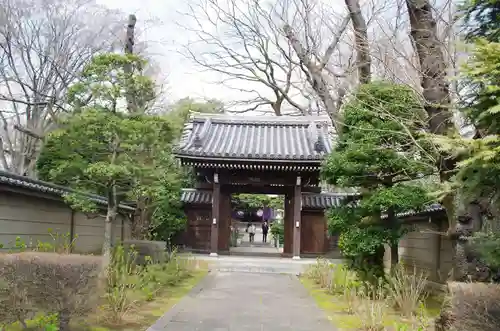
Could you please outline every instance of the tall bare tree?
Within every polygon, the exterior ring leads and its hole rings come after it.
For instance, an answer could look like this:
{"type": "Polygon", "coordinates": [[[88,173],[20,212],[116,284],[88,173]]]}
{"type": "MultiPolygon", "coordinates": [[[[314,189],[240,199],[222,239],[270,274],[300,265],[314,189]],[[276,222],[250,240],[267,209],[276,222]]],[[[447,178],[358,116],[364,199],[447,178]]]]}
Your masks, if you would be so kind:
{"type": "Polygon", "coordinates": [[[0,164],[2,168],[20,174],[34,176],[34,166],[39,152],[41,141],[47,132],[51,130],[57,122],[58,117],[66,111],[64,98],[68,87],[76,78],[78,73],[94,54],[104,51],[111,51],[120,47],[120,33],[123,34],[123,14],[101,7],[91,0],[0,0],[0,10],[2,21],[0,29],[0,121],[2,129],[0,133],[0,164]]]}
{"type": "Polygon", "coordinates": [[[281,18],[297,20],[303,8],[296,6],[300,3],[288,0],[276,0],[265,4],[251,0],[202,0],[191,7],[187,15],[194,24],[185,27],[196,37],[185,48],[185,55],[204,69],[217,73],[222,77],[221,82],[243,94],[252,97],[243,97],[238,103],[247,105],[242,111],[270,110],[277,115],[281,115],[285,112],[290,113],[307,114],[311,112],[309,90],[303,86],[306,78],[300,67],[301,63],[295,54],[293,47],[282,34],[281,18]]]}
{"type": "Polygon", "coordinates": [[[318,40],[310,24],[314,20],[310,2],[306,0],[298,0],[303,9],[300,13],[302,24],[297,25],[293,22],[285,22],[283,29],[285,35],[292,46],[300,62],[301,67],[314,91],[323,104],[338,132],[341,126],[340,109],[342,100],[346,94],[349,84],[345,77],[352,77],[353,67],[358,67],[358,79],[362,82],[370,81],[371,74],[371,61],[369,51],[366,23],[357,0],[346,0],[348,13],[336,22],[328,24],[332,36],[326,48],[322,50],[317,46],[318,40]],[[351,20],[353,23],[355,44],[351,46],[347,54],[342,51],[342,40],[351,20]],[[347,66],[338,63],[332,64],[332,57],[335,53],[343,55],[350,59],[354,53],[358,54],[355,61],[347,60],[347,66]]]}
{"type": "MultiPolygon", "coordinates": [[[[460,133],[454,120],[448,75],[448,64],[443,53],[444,47],[443,41],[439,38],[434,8],[428,0],[406,0],[407,7],[410,20],[411,32],[416,52],[419,58],[421,82],[426,111],[428,115],[428,126],[431,133],[446,137],[454,137],[460,133]]],[[[458,190],[451,190],[444,195],[442,202],[447,211],[448,221],[448,228],[447,235],[455,241],[455,252],[453,258],[453,277],[460,279],[468,274],[469,264],[467,260],[466,245],[467,240],[464,240],[464,236],[469,236],[471,232],[479,230],[482,226],[481,201],[465,201],[458,190]]],[[[458,159],[445,153],[441,153],[437,159],[437,167],[442,182],[448,182],[454,174],[458,159]]]]}
{"type": "Polygon", "coordinates": [[[355,44],[357,57],[356,62],[358,69],[358,76],[360,84],[365,84],[369,82],[371,78],[371,63],[370,50],[368,36],[368,29],[366,21],[361,10],[359,0],[345,0],[346,5],[350,16],[354,31],[355,44]]]}

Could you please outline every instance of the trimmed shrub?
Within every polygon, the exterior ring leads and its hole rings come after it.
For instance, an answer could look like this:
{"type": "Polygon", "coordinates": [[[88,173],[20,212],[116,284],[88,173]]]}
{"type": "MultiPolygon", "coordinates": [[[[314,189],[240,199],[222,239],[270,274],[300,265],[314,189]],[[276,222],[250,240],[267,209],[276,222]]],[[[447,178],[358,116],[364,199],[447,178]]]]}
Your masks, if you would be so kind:
{"type": "Polygon", "coordinates": [[[31,312],[40,311],[58,314],[59,326],[60,331],[68,331],[71,317],[83,316],[91,312],[98,305],[100,284],[99,276],[101,271],[102,257],[50,253],[26,252],[21,253],[0,255],[0,277],[9,291],[6,302],[16,301],[23,308],[16,308],[20,319],[25,319],[23,312],[31,312]]]}
{"type": "Polygon", "coordinates": [[[448,296],[440,316],[436,322],[436,330],[471,331],[493,331],[500,330],[500,285],[496,284],[476,283],[468,283],[450,282],[448,285],[448,296]]]}

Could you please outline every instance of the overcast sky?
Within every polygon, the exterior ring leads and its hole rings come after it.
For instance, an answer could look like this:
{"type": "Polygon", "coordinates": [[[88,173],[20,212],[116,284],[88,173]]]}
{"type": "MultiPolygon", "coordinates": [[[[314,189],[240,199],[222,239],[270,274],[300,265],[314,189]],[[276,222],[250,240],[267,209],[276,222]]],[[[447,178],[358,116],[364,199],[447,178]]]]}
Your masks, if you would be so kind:
{"type": "Polygon", "coordinates": [[[127,13],[134,13],[138,17],[137,26],[142,32],[140,38],[147,40],[149,53],[154,55],[155,59],[160,65],[162,72],[167,74],[169,97],[173,100],[188,96],[199,98],[215,98],[228,101],[235,92],[211,83],[217,79],[216,74],[200,73],[197,67],[178,53],[181,45],[185,44],[187,33],[178,23],[186,20],[181,13],[186,11],[185,7],[187,0],[143,0],[137,1],[115,0],[98,0],[96,1],[111,8],[119,9],[127,13]]]}
{"type": "MultiPolygon", "coordinates": [[[[137,37],[138,41],[147,41],[149,54],[153,54],[156,61],[160,66],[162,73],[167,76],[168,91],[169,100],[174,101],[182,97],[207,98],[215,98],[225,102],[246,100],[257,96],[253,94],[244,94],[234,88],[258,91],[259,95],[266,95],[273,98],[272,92],[261,84],[249,84],[244,81],[231,81],[231,89],[215,82],[227,78],[213,72],[201,72],[199,67],[179,53],[189,40],[195,41],[197,37],[178,24],[189,25],[190,19],[182,14],[189,11],[189,3],[199,3],[198,0],[143,0],[137,1],[115,0],[96,0],[101,4],[114,9],[118,9],[128,14],[133,13],[137,16],[137,27],[142,33],[137,37]]],[[[338,4],[333,5],[330,0],[326,0],[324,4],[330,9],[334,7],[344,9],[344,5],[338,4]]],[[[207,23],[207,29],[213,30],[207,23]]],[[[318,4],[324,1],[319,0],[318,4]]]]}

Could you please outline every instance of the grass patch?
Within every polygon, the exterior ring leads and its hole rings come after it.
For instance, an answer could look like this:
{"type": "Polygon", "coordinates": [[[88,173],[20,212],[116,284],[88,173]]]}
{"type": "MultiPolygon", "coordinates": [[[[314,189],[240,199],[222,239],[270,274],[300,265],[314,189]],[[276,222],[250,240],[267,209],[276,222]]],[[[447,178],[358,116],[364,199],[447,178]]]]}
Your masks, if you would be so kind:
{"type": "MultiPolygon", "coordinates": [[[[208,270],[197,270],[177,284],[173,286],[163,289],[161,293],[152,301],[140,303],[133,310],[129,311],[120,325],[113,326],[111,325],[99,325],[99,320],[103,319],[98,315],[94,317],[95,320],[90,327],[82,327],[82,331],[136,331],[145,330],[183,298],[193,288],[207,275],[208,270]]],[[[106,314],[103,310],[100,314],[106,314]]]]}
{"type": "MultiPolygon", "coordinates": [[[[341,296],[329,294],[326,290],[317,285],[314,280],[308,278],[303,276],[299,278],[303,285],[314,299],[317,305],[326,312],[328,319],[341,331],[348,331],[359,330],[363,328],[363,322],[357,314],[350,314],[346,312],[348,308],[348,304],[346,304],[341,296]]],[[[383,326],[389,329],[395,326],[411,322],[410,320],[403,317],[395,310],[387,306],[382,321],[383,326]]],[[[438,316],[441,308],[441,301],[437,298],[430,298],[426,300],[424,316],[430,320],[438,316]],[[430,307],[426,304],[429,303],[430,307]]],[[[367,304],[368,299],[361,298],[365,304],[367,304]]],[[[361,301],[357,304],[363,304],[361,301]]]]}
{"type": "MultiPolygon", "coordinates": [[[[155,263],[145,256],[145,264],[137,264],[137,252],[132,249],[126,251],[120,246],[116,246],[110,264],[106,269],[100,271],[96,269],[97,278],[88,291],[82,293],[94,299],[92,308],[78,311],[79,305],[89,302],[85,307],[90,306],[90,301],[76,300],[73,306],[65,305],[70,308],[75,307],[76,313],[70,315],[64,328],[60,327],[62,319],[58,313],[63,310],[57,305],[42,305],[45,301],[52,302],[52,297],[48,294],[42,297],[50,300],[30,300],[38,288],[54,293],[57,285],[47,281],[33,283],[38,287],[34,289],[17,280],[24,280],[27,276],[25,271],[31,271],[33,265],[28,263],[27,267],[15,269],[10,278],[0,277],[0,308],[9,307],[14,314],[5,314],[6,309],[0,309],[0,331],[19,331],[23,330],[40,331],[136,331],[145,330],[174,305],[196,285],[208,272],[208,263],[197,260],[190,256],[179,256],[175,252],[166,256],[163,262],[155,263]]],[[[65,303],[78,294],[79,287],[70,283],[63,293],[65,301],[59,300],[57,304],[65,303]]],[[[58,255],[51,260],[58,262],[62,259],[79,262],[79,256],[58,255]]],[[[60,265],[54,262],[49,266],[57,269],[60,265]]],[[[9,255],[10,260],[16,261],[17,256],[9,255]]],[[[76,263],[77,268],[81,264],[76,263]]]]}
{"type": "Polygon", "coordinates": [[[427,296],[421,285],[424,279],[401,273],[395,276],[388,276],[388,282],[374,288],[367,294],[365,285],[356,280],[351,271],[342,266],[332,265],[326,261],[320,261],[309,269],[299,280],[314,299],[319,307],[325,311],[330,321],[341,331],[402,331],[422,331],[433,330],[433,320],[439,315],[443,301],[438,297],[427,296]]]}
{"type": "MultiPolygon", "coordinates": [[[[158,319],[175,305],[180,300],[207,275],[208,270],[196,270],[189,276],[184,279],[174,286],[163,289],[161,293],[152,301],[139,303],[133,310],[129,311],[120,325],[110,326],[112,325],[99,325],[99,321],[102,320],[102,314],[107,313],[102,310],[98,311],[96,315],[88,317],[86,322],[78,321],[72,326],[72,330],[79,331],[138,331],[145,330],[153,324],[158,319]]],[[[20,331],[24,330],[20,324],[16,323],[5,328],[5,331],[20,331]]],[[[32,330],[42,330],[33,322],[29,320],[28,327],[32,330]]]]}

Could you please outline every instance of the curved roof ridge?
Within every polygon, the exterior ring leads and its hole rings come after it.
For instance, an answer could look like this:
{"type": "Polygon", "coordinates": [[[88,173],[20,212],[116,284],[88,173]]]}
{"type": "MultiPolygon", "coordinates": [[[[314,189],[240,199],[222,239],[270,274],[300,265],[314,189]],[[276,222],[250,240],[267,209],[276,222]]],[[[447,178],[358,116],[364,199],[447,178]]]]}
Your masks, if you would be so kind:
{"type": "Polygon", "coordinates": [[[312,122],[316,123],[321,122],[325,124],[331,124],[331,119],[326,115],[312,116],[292,116],[288,115],[280,116],[259,116],[237,115],[215,113],[217,114],[209,113],[192,112],[190,115],[190,121],[205,121],[207,118],[216,123],[240,123],[249,124],[253,123],[264,124],[301,124],[308,125],[312,122]]]}

